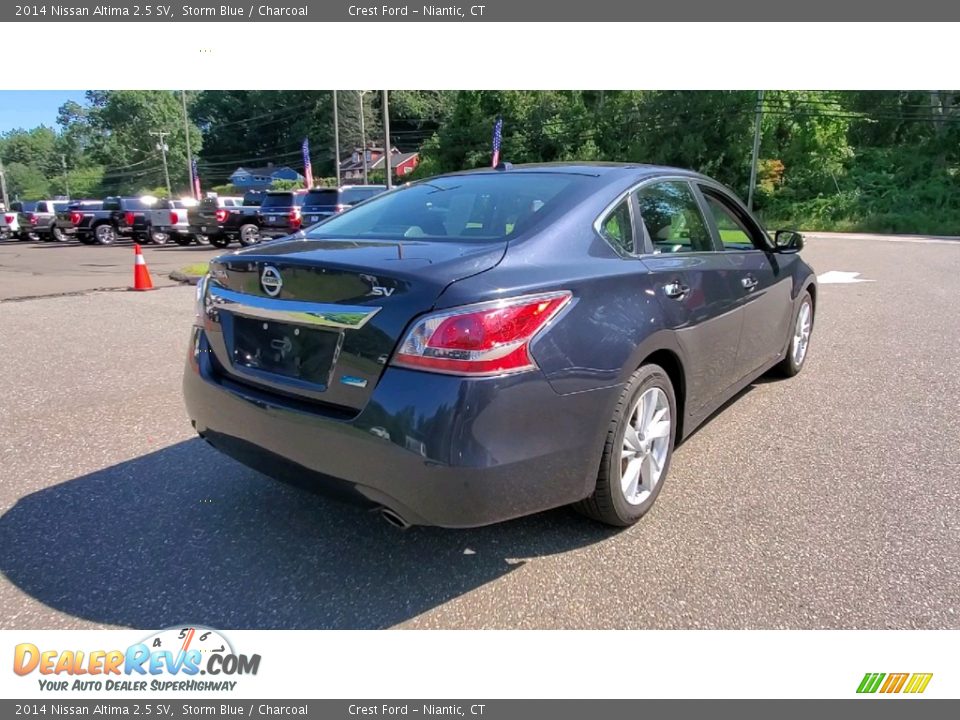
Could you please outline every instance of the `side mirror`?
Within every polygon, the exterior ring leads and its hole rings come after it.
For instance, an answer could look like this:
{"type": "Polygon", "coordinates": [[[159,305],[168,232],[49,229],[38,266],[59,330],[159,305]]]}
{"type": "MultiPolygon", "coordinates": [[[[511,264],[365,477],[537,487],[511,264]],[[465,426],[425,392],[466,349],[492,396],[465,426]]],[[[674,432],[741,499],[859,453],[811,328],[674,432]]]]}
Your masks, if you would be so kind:
{"type": "Polygon", "coordinates": [[[775,234],[774,242],[775,252],[788,254],[800,252],[804,246],[803,236],[799,232],[791,230],[778,230],[775,234]]]}

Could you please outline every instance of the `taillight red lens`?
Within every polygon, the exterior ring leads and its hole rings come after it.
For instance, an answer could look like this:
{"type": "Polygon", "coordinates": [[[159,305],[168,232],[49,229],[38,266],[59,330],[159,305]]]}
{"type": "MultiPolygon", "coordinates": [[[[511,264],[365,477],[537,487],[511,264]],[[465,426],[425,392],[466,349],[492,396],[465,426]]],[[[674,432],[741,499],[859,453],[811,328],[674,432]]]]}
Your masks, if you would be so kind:
{"type": "Polygon", "coordinates": [[[72,225],[77,225],[81,223],[83,217],[82,213],[78,212],[71,212],[69,219],[72,225]]]}
{"type": "Polygon", "coordinates": [[[30,224],[33,225],[37,224],[38,220],[38,219],[37,215],[31,213],[27,215],[27,219],[30,224]]]}
{"type": "Polygon", "coordinates": [[[216,211],[215,215],[217,223],[222,223],[226,221],[228,217],[229,213],[226,209],[221,208],[216,211]]]}
{"type": "Polygon", "coordinates": [[[11,214],[5,214],[4,219],[5,217],[5,221],[8,225],[12,225],[15,219],[15,215],[11,214]]]}
{"type": "Polygon", "coordinates": [[[290,211],[289,216],[290,224],[294,227],[298,227],[301,223],[301,215],[299,209],[295,209],[290,211]]]}
{"type": "Polygon", "coordinates": [[[569,291],[516,298],[471,306],[429,315],[417,321],[404,340],[392,361],[394,365],[457,375],[494,375],[529,370],[537,367],[529,351],[530,342],[573,297],[569,291]]]}
{"type": "Polygon", "coordinates": [[[135,214],[132,212],[125,212],[125,221],[127,225],[132,227],[135,222],[135,214]]]}
{"type": "Polygon", "coordinates": [[[179,215],[175,210],[171,210],[169,214],[169,221],[172,225],[176,225],[179,221],[179,215]]]}

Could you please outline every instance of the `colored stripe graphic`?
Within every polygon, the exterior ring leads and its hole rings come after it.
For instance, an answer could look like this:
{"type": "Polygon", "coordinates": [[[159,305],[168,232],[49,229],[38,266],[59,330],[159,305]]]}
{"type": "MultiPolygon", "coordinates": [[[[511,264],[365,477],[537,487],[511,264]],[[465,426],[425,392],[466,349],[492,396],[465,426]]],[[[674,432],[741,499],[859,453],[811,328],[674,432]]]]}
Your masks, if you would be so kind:
{"type": "Polygon", "coordinates": [[[892,673],[888,675],[886,680],[880,690],[881,693],[899,693],[909,676],[909,673],[892,673]]]}
{"type": "Polygon", "coordinates": [[[914,693],[916,694],[923,693],[932,678],[933,673],[914,673],[904,690],[905,693],[914,693]]]}
{"type": "Polygon", "coordinates": [[[885,673],[866,673],[856,692],[859,693],[872,693],[876,692],[885,676],[885,673]]]}

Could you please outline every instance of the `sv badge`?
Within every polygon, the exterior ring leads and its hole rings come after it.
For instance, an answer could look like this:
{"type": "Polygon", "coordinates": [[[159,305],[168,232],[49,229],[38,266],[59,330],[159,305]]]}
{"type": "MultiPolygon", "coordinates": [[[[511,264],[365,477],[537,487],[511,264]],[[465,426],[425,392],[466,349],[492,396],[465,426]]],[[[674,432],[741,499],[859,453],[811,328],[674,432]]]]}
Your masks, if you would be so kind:
{"type": "Polygon", "coordinates": [[[369,296],[383,296],[387,297],[391,296],[394,292],[396,288],[388,288],[380,286],[372,286],[369,296]]]}

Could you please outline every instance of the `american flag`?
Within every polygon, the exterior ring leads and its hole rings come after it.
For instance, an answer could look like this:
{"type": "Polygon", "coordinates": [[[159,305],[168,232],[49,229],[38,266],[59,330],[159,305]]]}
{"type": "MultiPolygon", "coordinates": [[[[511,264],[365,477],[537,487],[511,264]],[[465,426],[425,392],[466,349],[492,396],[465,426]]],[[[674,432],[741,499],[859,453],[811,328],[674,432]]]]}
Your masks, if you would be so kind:
{"type": "Polygon", "coordinates": [[[304,166],[304,173],[306,185],[308,189],[313,187],[312,165],[310,160],[309,143],[308,139],[304,137],[302,147],[304,166]]]}
{"type": "Polygon", "coordinates": [[[201,188],[198,170],[198,162],[196,158],[193,158],[191,166],[192,184],[195,199],[200,200],[201,198],[201,188]]]}
{"type": "Polygon", "coordinates": [[[493,139],[493,143],[492,162],[491,166],[495,168],[500,163],[500,156],[502,136],[502,131],[503,121],[502,117],[498,117],[494,128],[493,139]]]}

